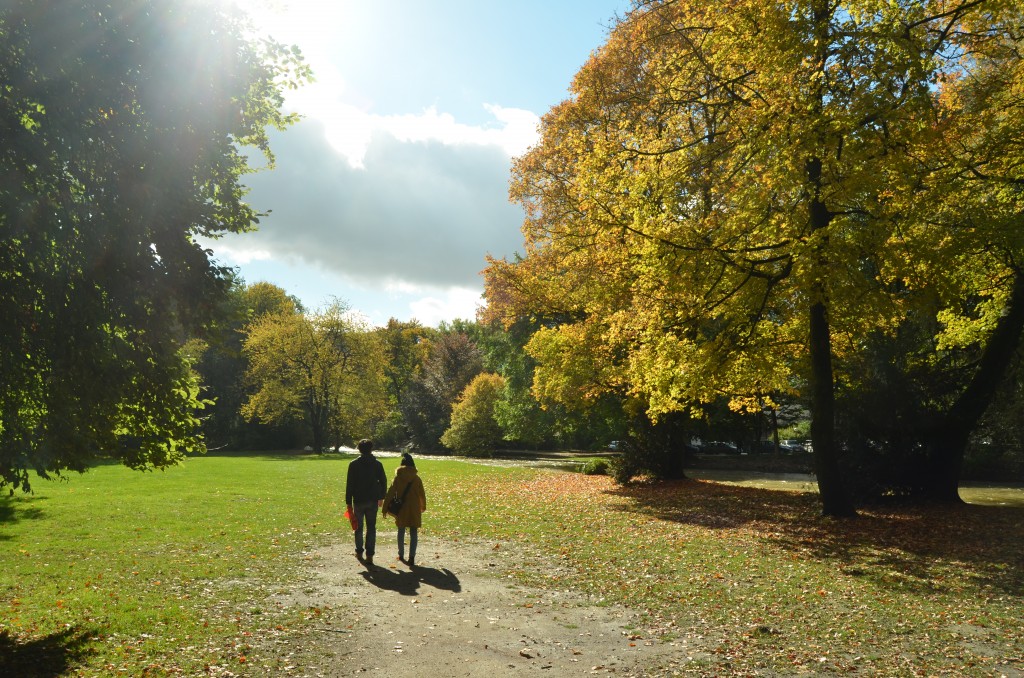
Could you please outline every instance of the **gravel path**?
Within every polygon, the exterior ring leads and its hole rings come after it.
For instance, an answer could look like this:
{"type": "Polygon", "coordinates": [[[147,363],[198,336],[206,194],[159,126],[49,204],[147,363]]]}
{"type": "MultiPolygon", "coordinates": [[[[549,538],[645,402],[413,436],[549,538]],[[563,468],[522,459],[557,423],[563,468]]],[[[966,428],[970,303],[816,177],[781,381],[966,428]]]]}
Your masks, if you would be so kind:
{"type": "Polygon", "coordinates": [[[672,675],[672,665],[686,656],[685,642],[669,643],[649,638],[637,626],[641,617],[637,611],[611,606],[568,590],[530,589],[515,583],[507,573],[517,565],[515,553],[500,545],[464,542],[445,542],[423,534],[414,569],[396,560],[395,532],[379,532],[376,565],[367,568],[356,559],[351,544],[337,544],[309,554],[310,571],[299,591],[278,598],[279,602],[324,611],[299,661],[306,676],[342,676],[361,675],[427,678],[435,676],[502,676],[540,673],[549,676],[595,675],[654,676],[672,675]]]}

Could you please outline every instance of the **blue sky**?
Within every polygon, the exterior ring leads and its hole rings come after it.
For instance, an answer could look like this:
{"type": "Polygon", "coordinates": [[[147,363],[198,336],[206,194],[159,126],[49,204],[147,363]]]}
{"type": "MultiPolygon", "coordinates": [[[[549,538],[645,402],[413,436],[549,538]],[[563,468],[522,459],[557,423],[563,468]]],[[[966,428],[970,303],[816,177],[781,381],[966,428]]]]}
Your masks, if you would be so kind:
{"type": "Polygon", "coordinates": [[[288,95],[287,107],[305,116],[299,124],[272,138],[277,168],[248,177],[249,201],[261,211],[271,210],[256,232],[208,242],[220,263],[237,267],[247,282],[270,281],[301,299],[310,310],[338,296],[374,324],[415,318],[427,325],[457,318],[472,318],[480,300],[485,255],[510,256],[521,247],[522,210],[507,198],[510,162],[535,142],[538,117],[566,97],[570,81],[592,52],[604,42],[615,15],[629,10],[629,0],[405,0],[369,3],[347,0],[235,0],[252,14],[259,30],[302,49],[314,71],[316,82],[288,95]]]}

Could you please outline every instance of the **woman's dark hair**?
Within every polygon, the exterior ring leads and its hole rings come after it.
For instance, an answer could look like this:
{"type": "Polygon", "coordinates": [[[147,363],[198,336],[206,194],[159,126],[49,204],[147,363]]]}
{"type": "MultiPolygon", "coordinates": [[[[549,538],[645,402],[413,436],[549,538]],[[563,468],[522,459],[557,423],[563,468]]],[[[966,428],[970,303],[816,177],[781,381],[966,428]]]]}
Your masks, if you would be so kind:
{"type": "Polygon", "coordinates": [[[373,449],[373,444],[372,440],[366,439],[362,439],[357,443],[357,448],[361,454],[369,454],[373,449]]]}
{"type": "Polygon", "coordinates": [[[400,464],[402,466],[406,466],[410,467],[415,468],[415,463],[413,459],[409,453],[403,453],[400,464]]]}

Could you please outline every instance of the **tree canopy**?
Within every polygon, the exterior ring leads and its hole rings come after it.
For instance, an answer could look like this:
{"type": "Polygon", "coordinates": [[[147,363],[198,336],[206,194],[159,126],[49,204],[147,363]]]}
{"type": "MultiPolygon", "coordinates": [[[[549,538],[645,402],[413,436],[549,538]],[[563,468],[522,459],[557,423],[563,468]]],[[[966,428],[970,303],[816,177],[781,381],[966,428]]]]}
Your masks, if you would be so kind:
{"type": "Polygon", "coordinates": [[[98,455],[113,455],[135,469],[163,467],[204,446],[196,433],[197,386],[181,346],[186,337],[199,335],[226,287],[226,271],[215,266],[195,238],[248,230],[258,221],[258,212],[244,201],[240,177],[250,170],[243,146],[269,153],[267,127],[285,127],[292,119],[281,112],[282,91],[308,76],[297,51],[253,38],[227,4],[176,0],[11,0],[0,5],[0,250],[0,379],[0,484],[28,488],[30,469],[45,474],[82,469],[98,455]]]}
{"type": "Polygon", "coordinates": [[[504,387],[504,380],[500,375],[484,372],[479,374],[468,384],[452,407],[450,427],[445,431],[440,440],[443,445],[459,453],[477,456],[488,456],[502,440],[502,430],[495,416],[495,406],[499,400],[504,387]]]}
{"type": "MultiPolygon", "coordinates": [[[[640,399],[653,419],[678,411],[697,413],[726,394],[736,409],[756,409],[776,394],[800,395],[810,400],[816,466],[825,514],[848,515],[854,510],[843,483],[835,430],[835,384],[854,384],[867,337],[892,336],[911,319],[932,318],[936,324],[925,351],[933,360],[953,346],[978,352],[994,345],[997,327],[1012,305],[1021,254],[1021,8],[1014,2],[736,1],[652,0],[636,4],[575,78],[570,98],[544,116],[539,144],[515,163],[511,196],[526,206],[526,257],[512,261],[491,260],[487,273],[488,314],[509,324],[527,316],[544,321],[527,348],[537,359],[534,392],[557,399],[591,399],[612,391],[640,399]]],[[[994,368],[1008,359],[1005,351],[991,357],[994,368]]],[[[1010,344],[1021,330],[1007,326],[1010,344]]],[[[982,372],[978,363],[962,386],[982,372]]]]}
{"type": "Polygon", "coordinates": [[[292,420],[302,421],[309,426],[314,449],[321,453],[330,443],[336,446],[342,442],[369,436],[387,409],[384,369],[386,362],[380,335],[373,332],[343,304],[336,303],[321,312],[303,314],[286,310],[261,316],[248,327],[244,350],[248,358],[247,379],[254,388],[242,409],[243,416],[267,423],[277,423],[292,420]]]}

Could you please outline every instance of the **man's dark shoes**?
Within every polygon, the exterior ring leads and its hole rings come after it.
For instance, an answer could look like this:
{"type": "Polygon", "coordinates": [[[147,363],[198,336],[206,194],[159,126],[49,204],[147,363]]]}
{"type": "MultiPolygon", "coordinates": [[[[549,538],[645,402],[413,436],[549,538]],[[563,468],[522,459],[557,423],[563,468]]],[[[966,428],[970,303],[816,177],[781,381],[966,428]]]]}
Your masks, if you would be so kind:
{"type": "Polygon", "coordinates": [[[369,566],[373,565],[373,555],[371,554],[372,555],[367,555],[365,559],[364,558],[364,563],[369,566]]]}
{"type": "Polygon", "coordinates": [[[356,550],[355,553],[358,561],[363,561],[363,551],[361,550],[356,550]]]}

